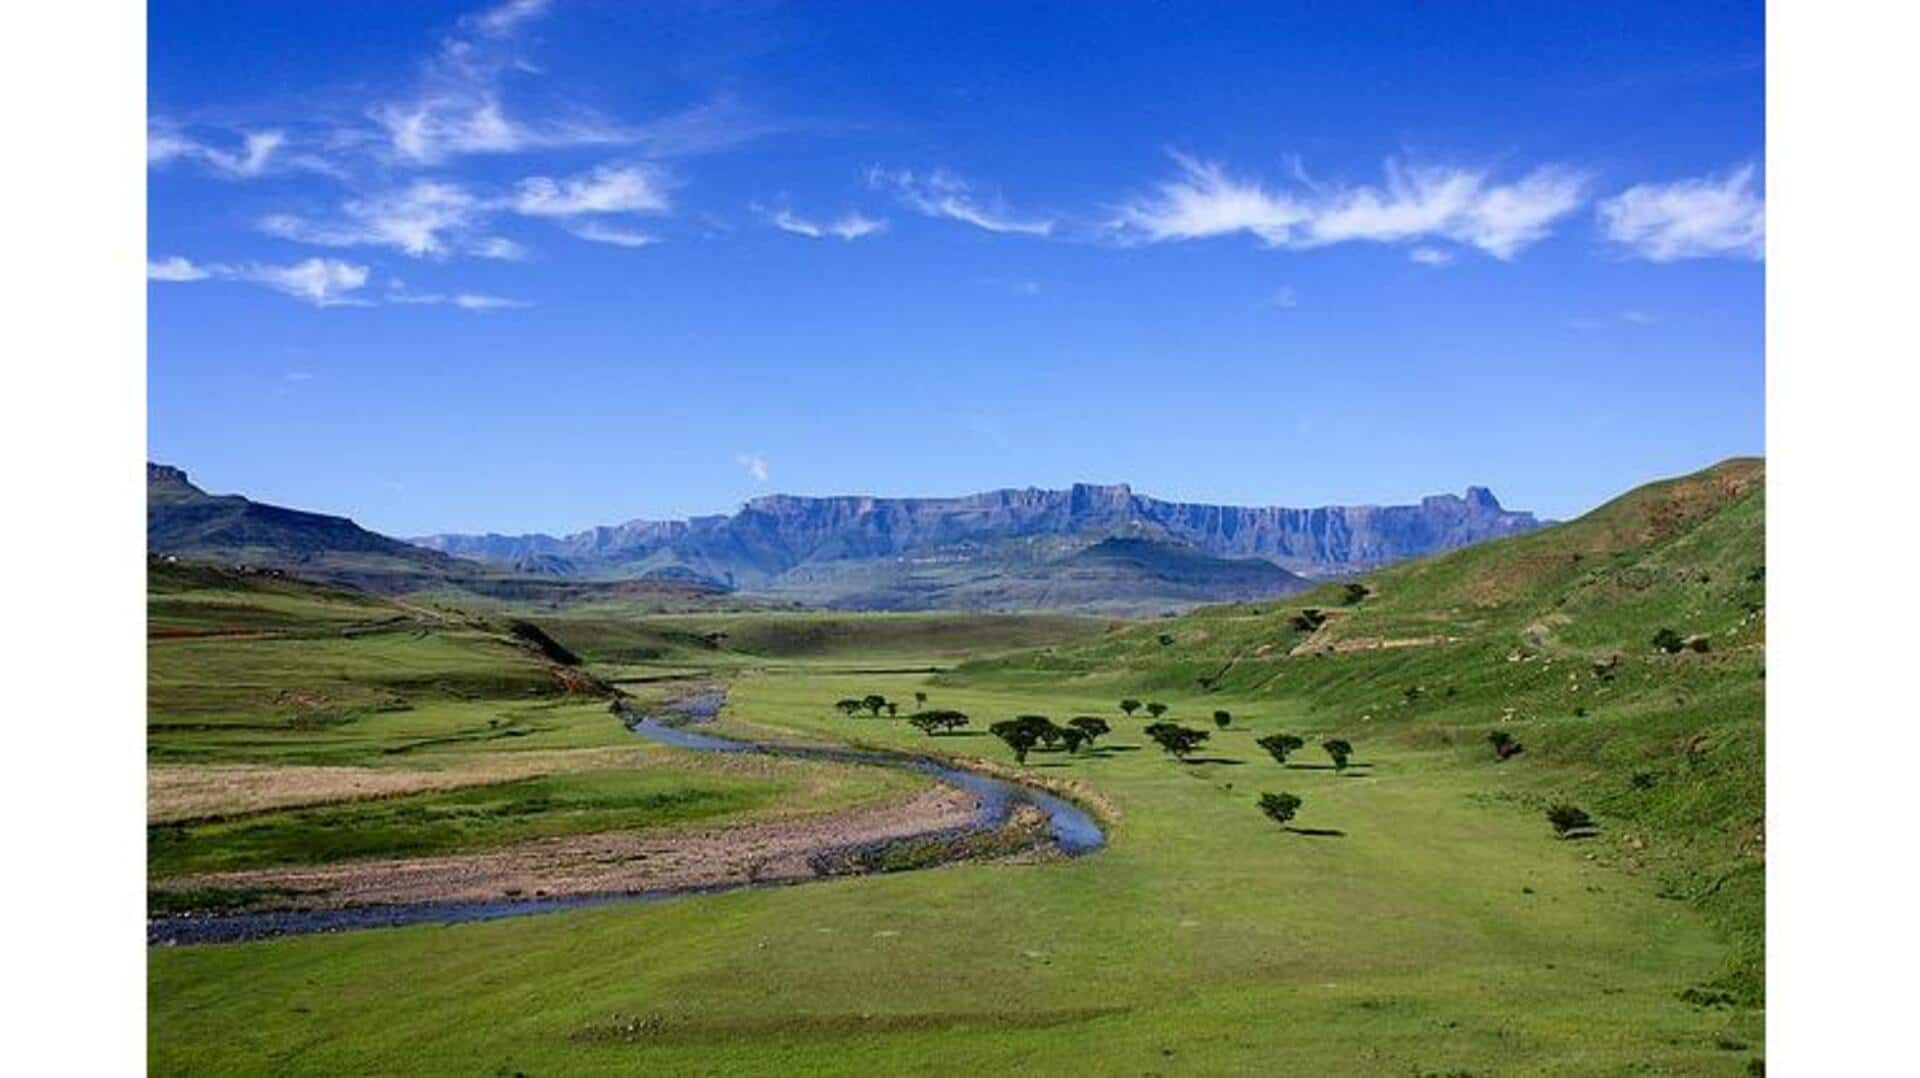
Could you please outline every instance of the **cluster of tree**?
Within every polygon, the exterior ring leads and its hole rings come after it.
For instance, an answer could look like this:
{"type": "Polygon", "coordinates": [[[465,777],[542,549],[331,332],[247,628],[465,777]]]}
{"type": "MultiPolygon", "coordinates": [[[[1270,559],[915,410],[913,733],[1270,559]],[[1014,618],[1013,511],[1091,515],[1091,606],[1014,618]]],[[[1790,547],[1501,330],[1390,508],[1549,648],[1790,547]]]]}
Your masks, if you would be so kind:
{"type": "Polygon", "coordinates": [[[1144,704],[1138,699],[1129,698],[1119,701],[1119,708],[1130,719],[1136,711],[1140,710],[1143,706],[1150,716],[1157,720],[1169,710],[1168,705],[1157,701],[1148,702],[1144,704]]]}
{"type": "Polygon", "coordinates": [[[1511,736],[1508,732],[1500,730],[1490,731],[1487,739],[1495,753],[1496,760],[1504,761],[1523,752],[1524,748],[1523,744],[1511,736]]]}
{"type": "Polygon", "coordinates": [[[873,717],[878,717],[883,710],[890,716],[898,715],[898,704],[879,694],[869,694],[862,698],[844,698],[835,702],[835,708],[850,717],[856,715],[863,709],[869,711],[873,717]]]}
{"type": "Polygon", "coordinates": [[[1076,753],[1084,746],[1089,746],[1111,729],[1104,720],[1092,717],[1076,717],[1065,725],[1055,724],[1048,716],[1030,714],[992,724],[988,731],[1005,743],[1013,752],[1017,762],[1024,765],[1029,752],[1042,745],[1049,751],[1064,747],[1070,753],[1076,753]]]}
{"type": "Polygon", "coordinates": [[[939,730],[950,734],[958,728],[970,725],[970,718],[966,714],[951,710],[934,710],[918,712],[908,717],[908,723],[932,737],[939,730]]]}
{"type": "Polygon", "coordinates": [[[1144,732],[1169,754],[1183,761],[1212,735],[1207,731],[1185,727],[1175,723],[1155,722],[1145,727],[1144,732]]]}

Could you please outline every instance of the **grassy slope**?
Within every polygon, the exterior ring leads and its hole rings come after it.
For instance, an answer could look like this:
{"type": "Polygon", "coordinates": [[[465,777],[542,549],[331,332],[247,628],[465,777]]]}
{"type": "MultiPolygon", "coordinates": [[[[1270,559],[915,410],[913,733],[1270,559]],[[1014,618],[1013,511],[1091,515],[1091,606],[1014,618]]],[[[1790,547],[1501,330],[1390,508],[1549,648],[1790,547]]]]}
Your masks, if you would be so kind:
{"type": "Polygon", "coordinates": [[[714,670],[734,670],[776,663],[855,666],[942,666],[984,654],[1092,640],[1112,623],[1068,615],[1036,614],[977,615],[946,613],[852,614],[805,612],[752,612],[617,618],[566,615],[539,619],[542,626],[564,645],[599,663],[667,665],[714,670]],[[710,643],[710,633],[726,634],[710,643]]]}
{"type": "Polygon", "coordinates": [[[1108,714],[1118,728],[1099,755],[1036,754],[1033,774],[1082,784],[1120,810],[1110,849],[1066,865],[974,866],[451,929],[417,928],[153,954],[151,1055],[156,1073],[392,1071],[574,1073],[1259,1073],[1740,1074],[1761,1049],[1758,1011],[1684,1002],[1683,990],[1717,982],[1738,988],[1759,959],[1737,930],[1755,903],[1759,732],[1757,624],[1746,620],[1744,575],[1757,557],[1759,496],[1675,490],[1687,505],[1725,507],[1709,520],[1626,503],[1602,527],[1531,537],[1377,575],[1378,593],[1316,642],[1328,645],[1436,625],[1463,639],[1441,647],[1281,659],[1295,638],[1278,609],[1229,608],[1109,633],[1097,642],[995,661],[948,676],[842,673],[826,665],[741,672],[725,723],[1005,761],[990,737],[926,738],[897,721],[837,717],[829,701],[874,690],[902,700],[918,688],[984,722],[1023,712],[1108,714]],[[1188,722],[1225,707],[1237,716],[1192,765],[1167,760],[1112,708],[1122,692],[1162,698],[1188,722]],[[1272,764],[1251,742],[1277,730],[1341,732],[1357,742],[1365,778],[1272,764]],[[1602,818],[1598,840],[1555,842],[1533,803],[1574,795],[1602,818]],[[1260,817],[1253,803],[1267,789],[1304,797],[1300,826],[1344,831],[1338,838],[1287,834],[1260,817]],[[1655,658],[1645,645],[1652,621],[1716,634],[1712,654],[1655,658]],[[1509,709],[1528,753],[1495,766],[1481,738],[1509,709]],[[1590,656],[1624,654],[1611,684],[1583,683],[1590,656]],[[1687,880],[1721,880],[1713,898],[1684,902],[1687,880]],[[1676,599],[1652,596],[1688,574],[1699,586],[1676,599]],[[1704,733],[1695,753],[1676,754],[1671,740],[1704,733]],[[1624,783],[1634,770],[1657,775],[1649,791],[1624,783]],[[1564,536],[1592,545],[1573,563],[1564,536]],[[1571,622],[1533,627],[1558,610],[1571,622]]]}
{"type": "Polygon", "coordinates": [[[156,878],[209,870],[332,861],[344,858],[423,855],[492,847],[528,838],[831,810],[909,791],[916,782],[880,769],[799,765],[746,769],[634,739],[608,712],[604,698],[569,690],[554,667],[492,620],[404,605],[356,592],[265,574],[159,562],[150,568],[149,759],[166,766],[313,765],[435,772],[471,769],[502,754],[542,754],[543,775],[519,775],[472,787],[150,826],[148,871],[156,878]],[[622,749],[636,763],[608,763],[607,749],[622,749]]]}
{"type": "Polygon", "coordinates": [[[969,676],[994,683],[1100,685],[1137,694],[1203,692],[1265,705],[1280,700],[1307,710],[1310,729],[1396,742],[1468,764],[1487,759],[1486,732],[1504,729],[1526,744],[1524,756],[1502,766],[1495,795],[1528,806],[1569,799],[1599,814],[1609,833],[1599,857],[1655,878],[1667,893],[1696,903],[1730,935],[1738,949],[1713,986],[1756,1004],[1763,990],[1764,468],[1759,461],[1735,460],[1695,475],[1642,488],[1566,525],[1382,571],[1364,580],[1375,594],[1347,609],[1337,584],[1277,606],[1219,606],[1173,622],[1116,633],[1088,648],[1014,657],[984,666],[969,676]],[[1709,653],[1657,654],[1649,641],[1662,627],[1709,637],[1709,653]],[[1297,611],[1315,606],[1331,611],[1329,624],[1311,637],[1288,624],[1297,611]],[[1418,647],[1363,649],[1368,643],[1437,637],[1450,642],[1418,647]],[[1592,665],[1616,657],[1619,663],[1604,677],[1592,665]]]}

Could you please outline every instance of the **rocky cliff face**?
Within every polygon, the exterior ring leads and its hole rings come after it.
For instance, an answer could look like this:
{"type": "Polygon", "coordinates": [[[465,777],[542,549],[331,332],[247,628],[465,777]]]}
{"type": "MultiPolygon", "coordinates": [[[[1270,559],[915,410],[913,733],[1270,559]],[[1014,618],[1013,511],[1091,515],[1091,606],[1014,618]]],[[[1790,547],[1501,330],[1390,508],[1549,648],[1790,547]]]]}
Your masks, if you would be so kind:
{"type": "Polygon", "coordinates": [[[1012,541],[1073,536],[1083,545],[1114,536],[1169,542],[1218,558],[1258,558],[1308,578],[1344,574],[1539,527],[1532,513],[1508,511],[1485,488],[1469,488],[1465,496],[1437,495],[1408,506],[1340,506],[1309,509],[1236,507],[1162,501],[1133,493],[1127,486],[1079,485],[1063,490],[1007,489],[953,498],[804,497],[777,494],[751,500],[737,514],[668,522],[635,521],[565,536],[435,535],[415,541],[434,550],[506,564],[540,560],[591,575],[638,576],[667,571],[690,572],[748,590],[771,585],[803,565],[920,556],[995,562],[994,551],[1012,541]]]}

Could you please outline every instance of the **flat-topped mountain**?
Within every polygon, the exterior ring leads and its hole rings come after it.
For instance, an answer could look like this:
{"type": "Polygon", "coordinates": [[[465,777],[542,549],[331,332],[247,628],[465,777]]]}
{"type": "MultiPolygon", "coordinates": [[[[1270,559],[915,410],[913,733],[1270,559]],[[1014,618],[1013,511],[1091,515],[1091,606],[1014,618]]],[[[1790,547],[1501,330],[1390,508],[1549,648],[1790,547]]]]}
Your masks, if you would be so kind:
{"type": "Polygon", "coordinates": [[[1240,507],[1164,501],[1135,493],[1126,485],[1078,484],[1066,489],[1007,489],[950,498],[810,497],[774,494],[749,501],[736,513],[669,521],[637,520],[563,536],[441,534],[413,540],[428,549],[507,566],[599,578],[693,576],[749,592],[829,605],[889,609],[1018,605],[1176,605],[1283,594],[1309,578],[1341,575],[1537,528],[1534,514],[1505,510],[1486,488],[1470,487],[1463,496],[1438,495],[1404,506],[1240,507]],[[1116,537],[1158,544],[1151,572],[1143,559],[1106,556],[1098,561],[1114,590],[1100,602],[1049,602],[1034,596],[1048,573],[1073,568],[1085,577],[1089,563],[1062,560],[1116,537]],[[1183,550],[1179,586],[1168,589],[1168,550],[1183,550]],[[1287,578],[1264,573],[1251,560],[1286,571],[1287,578]],[[1131,563],[1140,573],[1118,572],[1131,563]]]}

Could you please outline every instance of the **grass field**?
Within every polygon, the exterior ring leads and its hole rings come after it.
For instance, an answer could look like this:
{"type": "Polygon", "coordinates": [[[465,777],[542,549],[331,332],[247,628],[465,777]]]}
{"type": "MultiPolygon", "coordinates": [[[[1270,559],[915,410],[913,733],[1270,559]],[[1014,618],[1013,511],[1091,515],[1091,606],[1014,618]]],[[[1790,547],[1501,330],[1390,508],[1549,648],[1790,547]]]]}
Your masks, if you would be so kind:
{"type": "Polygon", "coordinates": [[[868,767],[703,757],[634,738],[609,711],[604,691],[580,671],[560,668],[487,616],[425,608],[278,577],[159,562],[150,573],[149,756],[152,767],[147,871],[155,883],[208,872],[472,852],[557,836],[805,817],[906,795],[924,784],[903,773],[868,767]]]}
{"type": "MultiPolygon", "coordinates": [[[[965,646],[976,659],[940,673],[884,672],[954,665],[955,649],[905,641],[880,618],[848,643],[758,644],[819,639],[807,621],[764,615],[546,627],[597,671],[720,670],[732,687],[720,729],[867,744],[1012,764],[986,724],[1022,713],[1103,715],[1115,728],[1094,753],[1035,752],[1025,770],[1108,806],[1109,847],[1068,863],[980,864],[457,927],[421,927],[155,951],[150,960],[150,1062],[155,1073],[933,1073],[1748,1074],[1763,1055],[1761,782],[1764,652],[1763,491],[1758,462],[1730,465],[1636,493],[1574,524],[1377,573],[1354,602],[1339,584],[1280,604],[1215,608],[1164,621],[1068,626],[1049,643],[981,622],[965,646]],[[874,692],[974,716],[965,734],[929,738],[896,719],[842,717],[832,701],[874,692]],[[1213,731],[1189,763],[1166,756],[1115,705],[1126,696],[1168,704],[1166,719],[1213,731]],[[1579,841],[1555,838],[1542,809],[1564,799],[1592,812],[1598,833],[1579,841]],[[1304,802],[1291,831],[1258,812],[1262,792],[1292,792],[1304,802]],[[1253,743],[1269,732],[1298,733],[1310,743],[1283,767],[1253,743]],[[1337,774],[1315,743],[1325,734],[1352,740],[1356,766],[1337,774]],[[1668,655],[1648,643],[1660,627],[1710,642],[1668,655]],[[1522,755],[1496,763],[1485,736],[1498,729],[1525,743],[1522,755]],[[638,652],[665,627],[687,634],[652,658],[638,652]],[[731,659],[689,664],[700,649],[731,659]]],[[[290,760],[310,737],[339,759],[368,759],[425,732],[328,744],[334,730],[178,730],[155,739],[290,760]]],[[[436,722],[467,733],[487,705],[553,725],[523,740],[596,742],[576,704],[544,699],[524,704],[435,703],[436,722]]],[[[426,759],[460,750],[431,745],[402,753],[426,759]]]]}

